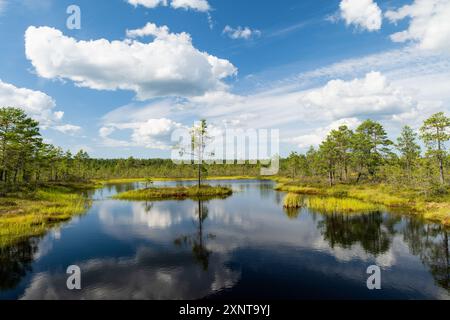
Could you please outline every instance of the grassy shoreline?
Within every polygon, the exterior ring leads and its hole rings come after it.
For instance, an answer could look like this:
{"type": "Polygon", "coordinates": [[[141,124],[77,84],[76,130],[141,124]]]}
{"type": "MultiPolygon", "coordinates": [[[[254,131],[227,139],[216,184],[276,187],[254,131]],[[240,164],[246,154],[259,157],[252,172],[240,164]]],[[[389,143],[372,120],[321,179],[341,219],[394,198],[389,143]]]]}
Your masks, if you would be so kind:
{"type": "Polygon", "coordinates": [[[119,200],[142,201],[172,200],[197,199],[224,198],[230,196],[233,190],[227,187],[217,186],[215,187],[204,185],[199,188],[197,186],[187,187],[155,187],[124,192],[114,196],[113,199],[119,200]]]}
{"type": "Polygon", "coordinates": [[[380,205],[389,208],[409,210],[411,214],[420,215],[427,220],[441,223],[447,227],[450,227],[450,195],[434,196],[428,196],[421,193],[420,191],[406,188],[399,190],[387,185],[382,184],[374,185],[339,185],[332,187],[302,185],[298,183],[284,182],[279,183],[274,190],[297,194],[325,197],[329,199],[336,199],[335,202],[338,207],[340,206],[339,199],[351,199],[363,202],[367,204],[380,205]]]}
{"type": "MultiPolygon", "coordinates": [[[[294,183],[291,179],[283,177],[223,176],[219,177],[208,177],[207,180],[271,180],[278,183],[274,190],[288,192],[290,198],[285,200],[285,208],[299,208],[303,206],[323,212],[341,211],[350,213],[358,211],[364,212],[384,208],[408,210],[411,215],[419,215],[428,220],[441,223],[446,227],[450,227],[450,195],[432,196],[422,194],[419,190],[404,188],[396,189],[391,186],[381,184],[375,185],[339,185],[332,187],[294,183]],[[308,195],[309,200],[300,199],[299,195],[308,195]]],[[[92,182],[70,183],[53,183],[42,185],[35,191],[27,191],[12,193],[0,198],[0,248],[13,244],[25,238],[44,235],[47,231],[56,226],[86,212],[91,201],[83,195],[83,191],[90,190],[112,184],[139,182],[146,182],[147,178],[94,180],[92,182]]],[[[112,197],[118,200],[126,200],[145,201],[199,199],[226,198],[232,194],[231,188],[203,186],[199,191],[195,185],[191,187],[156,187],[126,192],[112,197]]],[[[151,178],[152,181],[195,181],[195,178],[151,178]]]]}
{"type": "Polygon", "coordinates": [[[75,216],[85,213],[90,205],[91,201],[82,195],[82,191],[95,188],[96,184],[84,183],[55,183],[41,186],[36,190],[32,192],[16,192],[0,198],[0,248],[11,245],[29,237],[42,236],[52,228],[68,221],[75,216]]]}
{"type": "MultiPolygon", "coordinates": [[[[137,182],[144,182],[150,180],[155,182],[176,181],[197,181],[197,178],[175,178],[153,177],[148,178],[124,178],[102,179],[98,179],[94,180],[94,182],[105,185],[110,184],[132,183],[137,182]]],[[[260,180],[262,177],[252,176],[216,176],[214,177],[209,177],[201,179],[204,181],[212,181],[217,180],[215,181],[234,180],[260,180]]]]}

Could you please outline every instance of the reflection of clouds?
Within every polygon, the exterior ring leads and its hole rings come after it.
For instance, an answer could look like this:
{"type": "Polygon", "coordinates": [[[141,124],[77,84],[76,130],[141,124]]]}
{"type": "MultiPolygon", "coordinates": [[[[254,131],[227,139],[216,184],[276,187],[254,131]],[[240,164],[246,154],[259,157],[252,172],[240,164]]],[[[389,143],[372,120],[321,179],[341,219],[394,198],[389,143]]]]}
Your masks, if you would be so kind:
{"type": "Polygon", "coordinates": [[[215,202],[209,209],[208,219],[214,223],[218,223],[224,226],[239,226],[240,228],[248,230],[254,228],[254,224],[252,219],[246,219],[243,215],[238,212],[233,212],[237,210],[236,209],[231,212],[227,211],[225,206],[223,202],[215,202]]]}
{"type": "Polygon", "coordinates": [[[37,251],[35,255],[34,254],[34,259],[37,260],[47,255],[53,248],[53,239],[49,237],[45,237],[39,242],[37,251]]]}
{"type": "Polygon", "coordinates": [[[134,203],[132,207],[133,217],[133,224],[146,224],[150,228],[155,228],[164,229],[170,227],[175,224],[179,224],[183,220],[183,216],[180,214],[172,214],[172,212],[161,208],[153,208],[148,212],[145,207],[145,203],[134,203]]]}
{"type": "MultiPolygon", "coordinates": [[[[330,247],[329,242],[322,238],[317,238],[315,242],[311,246],[315,248],[319,251],[326,253],[332,256],[336,259],[342,262],[349,262],[353,260],[360,260],[365,262],[373,260],[374,256],[366,251],[359,243],[355,244],[348,248],[345,248],[338,244],[333,247],[334,248],[330,247]]],[[[377,256],[380,257],[380,255],[377,256]]]]}
{"type": "Polygon", "coordinates": [[[57,241],[61,240],[61,229],[60,227],[56,227],[52,229],[51,229],[48,235],[45,237],[39,242],[37,251],[35,255],[34,256],[35,260],[37,260],[47,255],[53,249],[55,241],[57,241]]]}
{"type": "Polygon", "coordinates": [[[396,236],[392,238],[392,242],[388,250],[384,253],[375,255],[367,252],[361,245],[360,243],[356,243],[349,248],[344,248],[339,245],[335,245],[334,248],[330,247],[329,242],[323,239],[323,237],[317,237],[313,244],[312,242],[310,246],[322,252],[325,252],[333,256],[338,260],[344,262],[349,262],[353,260],[360,260],[364,262],[375,262],[378,266],[387,268],[396,265],[399,258],[405,258],[410,256],[409,248],[402,240],[401,236],[396,236]]]}
{"type": "MultiPolygon", "coordinates": [[[[251,246],[261,247],[267,245],[303,248],[326,253],[340,261],[347,262],[354,260],[369,261],[375,257],[369,253],[358,243],[347,249],[336,245],[333,249],[316,227],[312,228],[317,222],[303,209],[299,219],[291,220],[286,224],[287,218],[280,207],[273,203],[273,199],[263,200],[259,202],[252,202],[251,206],[242,202],[238,202],[225,200],[213,200],[204,204],[208,207],[208,217],[206,221],[207,232],[216,236],[208,242],[208,249],[217,253],[229,253],[240,247],[251,246]]],[[[143,202],[129,202],[123,203],[123,209],[117,209],[117,202],[106,202],[100,208],[99,214],[102,222],[107,228],[108,232],[119,238],[141,238],[162,243],[172,242],[174,238],[174,229],[179,228],[185,230],[182,224],[187,222],[191,226],[191,222],[197,219],[198,204],[193,201],[183,201],[181,202],[155,202],[152,208],[147,212],[143,202]],[[154,232],[148,232],[150,228],[154,232]]],[[[378,265],[387,267],[395,264],[395,256],[400,252],[393,252],[395,246],[391,246],[390,250],[376,257],[378,265]]],[[[407,246],[403,245],[402,251],[407,253],[407,246]]]]}
{"type": "Polygon", "coordinates": [[[325,220],[325,216],[302,209],[298,218],[290,220],[283,211],[282,205],[275,200],[279,194],[271,190],[263,196],[256,182],[255,186],[241,184],[242,192],[224,200],[213,200],[203,203],[209,213],[203,224],[203,233],[207,249],[211,253],[207,271],[203,270],[194,256],[189,246],[176,247],[174,241],[180,237],[196,235],[198,231],[198,203],[192,200],[155,202],[151,205],[141,202],[127,202],[107,200],[96,202],[91,212],[97,215],[99,225],[106,240],[111,238],[140,247],[134,257],[81,260],[83,290],[79,292],[68,292],[65,283],[67,276],[63,271],[36,274],[24,294],[23,299],[190,299],[201,298],[225,289],[234,287],[241,277],[247,275],[234,270],[259,269],[264,270],[266,262],[247,261],[239,256],[247,250],[256,257],[264,257],[270,265],[271,259],[293,269],[274,270],[274,277],[283,274],[294,277],[292,281],[300,281],[305,277],[319,274],[318,278],[327,279],[341,278],[341,283],[365,287],[366,269],[369,265],[376,264],[383,268],[382,280],[385,288],[411,293],[411,297],[433,297],[448,298],[448,293],[435,286],[432,277],[417,257],[410,254],[408,244],[403,241],[400,226],[397,235],[389,232],[386,221],[370,220],[389,240],[388,248],[381,247],[377,238],[364,242],[365,228],[366,219],[357,220],[353,225],[358,229],[342,229],[344,234],[332,233],[337,239],[332,247],[330,238],[326,238],[318,224],[325,220]],[[300,270],[304,274],[296,279],[291,273],[300,270]],[[233,265],[233,270],[226,266],[233,265]]]}
{"type": "Polygon", "coordinates": [[[126,204],[125,211],[114,209],[118,206],[113,202],[105,202],[105,204],[100,207],[99,214],[102,223],[109,226],[120,226],[129,225],[146,226],[151,229],[165,229],[182,222],[188,216],[181,211],[174,212],[167,208],[157,205],[153,206],[150,210],[145,206],[149,205],[144,202],[130,202],[126,204]]]}
{"type": "Polygon", "coordinates": [[[51,233],[52,237],[56,240],[60,240],[61,238],[61,230],[60,228],[56,228],[54,229],[53,229],[51,233]]]}
{"type": "Polygon", "coordinates": [[[212,255],[208,271],[202,271],[194,261],[190,253],[175,251],[163,253],[141,248],[133,258],[127,259],[95,259],[79,264],[82,274],[82,291],[71,291],[66,288],[67,275],[63,273],[44,273],[38,274],[32,279],[31,284],[22,297],[22,299],[95,299],[141,299],[145,300],[174,299],[199,299],[226,288],[233,287],[240,278],[240,273],[224,268],[224,256],[218,255],[212,255]],[[170,266],[166,262],[170,260],[170,266]]]}

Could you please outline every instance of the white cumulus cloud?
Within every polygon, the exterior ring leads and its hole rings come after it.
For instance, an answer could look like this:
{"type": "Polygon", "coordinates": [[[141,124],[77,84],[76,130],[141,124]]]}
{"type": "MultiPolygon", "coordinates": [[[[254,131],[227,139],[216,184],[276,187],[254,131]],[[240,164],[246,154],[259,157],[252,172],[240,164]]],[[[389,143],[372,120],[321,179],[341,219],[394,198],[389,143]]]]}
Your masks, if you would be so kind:
{"type": "Polygon", "coordinates": [[[53,127],[53,129],[62,133],[70,135],[74,135],[80,132],[83,129],[79,126],[68,124],[64,124],[66,125],[61,125],[53,127]]]}
{"type": "Polygon", "coordinates": [[[416,0],[410,5],[406,5],[396,10],[392,10],[385,13],[386,17],[392,22],[396,22],[407,18],[411,19],[408,29],[391,35],[391,39],[396,42],[405,42],[410,41],[418,43],[420,49],[439,51],[450,53],[450,0],[416,0]]]}
{"type": "MultiPolygon", "coordinates": [[[[237,69],[227,60],[216,57],[200,51],[193,46],[191,37],[188,33],[170,34],[167,27],[156,28],[152,34],[155,38],[150,43],[145,43],[128,39],[121,41],[109,41],[105,39],[82,41],[66,36],[60,31],[54,28],[30,26],[26,31],[25,38],[26,56],[31,62],[39,76],[49,79],[68,79],[74,81],[77,86],[100,90],[130,90],[136,92],[138,99],[143,100],[161,96],[195,96],[226,87],[222,80],[237,73],[237,69]]],[[[149,32],[144,30],[140,33],[136,30],[127,32],[134,36],[143,35],[149,32]]]]}
{"type": "Polygon", "coordinates": [[[183,9],[191,9],[196,10],[202,12],[208,12],[211,8],[207,0],[172,0],[171,3],[171,7],[175,8],[176,9],[182,8],[183,9]]]}
{"type": "Polygon", "coordinates": [[[361,122],[356,118],[345,118],[333,122],[329,125],[325,127],[320,127],[312,131],[311,133],[302,135],[292,138],[286,140],[286,141],[296,145],[301,149],[305,149],[311,146],[317,147],[319,145],[324,141],[327,136],[332,130],[336,130],[340,127],[344,125],[351,129],[355,129],[361,122]]]}
{"type": "MultiPolygon", "coordinates": [[[[211,6],[209,4],[207,0],[170,0],[170,6],[175,9],[179,9],[192,10],[203,12],[207,12],[211,10],[211,6]]],[[[147,8],[155,8],[159,6],[169,6],[169,0],[128,0],[128,3],[136,7],[139,5],[143,6],[147,8]]]]}
{"type": "Polygon", "coordinates": [[[149,119],[145,121],[135,122],[111,123],[107,124],[99,130],[99,134],[106,146],[110,146],[143,147],[153,149],[168,149],[171,144],[170,140],[173,130],[181,127],[181,124],[175,122],[169,119],[163,118],[158,119],[149,119]],[[121,140],[113,138],[110,136],[117,131],[132,131],[128,140],[121,140]]]}
{"type": "Polygon", "coordinates": [[[39,122],[44,128],[52,124],[52,123],[61,119],[64,113],[61,111],[54,111],[56,104],[53,98],[40,91],[36,91],[25,88],[20,88],[8,83],[6,83],[0,80],[0,107],[14,107],[22,109],[30,116],[39,122]]]}
{"type": "Polygon", "coordinates": [[[385,76],[379,72],[369,72],[364,78],[347,81],[338,79],[330,81],[324,86],[320,88],[311,90],[305,94],[300,100],[301,104],[308,108],[315,108],[335,119],[346,117],[360,116],[387,115],[404,112],[412,109],[415,105],[415,101],[399,88],[390,84],[385,76]]]}
{"type": "Polygon", "coordinates": [[[261,36],[261,31],[257,30],[253,30],[248,27],[243,27],[239,26],[236,28],[231,27],[228,25],[223,29],[223,34],[229,35],[228,36],[232,39],[247,39],[247,40],[253,37],[257,37],[261,36]]]}
{"type": "Polygon", "coordinates": [[[136,38],[148,36],[152,36],[156,38],[163,39],[169,37],[170,35],[175,39],[181,35],[175,34],[170,34],[170,29],[166,26],[159,27],[155,24],[153,23],[147,23],[144,27],[137,29],[131,30],[127,30],[127,36],[130,38],[136,38]]]}
{"type": "Polygon", "coordinates": [[[160,6],[167,6],[168,3],[167,0],[128,0],[128,3],[136,7],[139,5],[141,5],[147,8],[154,8],[160,6]]]}
{"type": "Polygon", "coordinates": [[[382,12],[377,3],[372,0],[342,0],[340,4],[340,14],[341,18],[345,21],[347,25],[355,25],[356,27],[370,31],[380,30],[382,25],[382,12]]]}

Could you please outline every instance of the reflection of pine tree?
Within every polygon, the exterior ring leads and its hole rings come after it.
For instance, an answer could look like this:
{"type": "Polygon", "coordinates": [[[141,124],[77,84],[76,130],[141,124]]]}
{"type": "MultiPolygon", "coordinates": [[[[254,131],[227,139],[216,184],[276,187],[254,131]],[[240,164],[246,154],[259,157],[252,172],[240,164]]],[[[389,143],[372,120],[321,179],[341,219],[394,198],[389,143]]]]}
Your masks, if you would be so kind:
{"type": "Polygon", "coordinates": [[[31,271],[31,265],[38,248],[37,241],[39,240],[30,239],[8,247],[0,248],[0,289],[5,290],[14,289],[26,274],[31,271]]]}
{"type": "Polygon", "coordinates": [[[345,248],[349,248],[359,242],[366,252],[377,255],[388,251],[391,243],[391,235],[388,230],[384,226],[383,215],[380,213],[375,213],[360,215],[350,215],[335,213],[323,215],[323,220],[319,221],[318,226],[325,240],[327,240],[332,248],[339,245],[345,248]]]}
{"type": "MultiPolygon", "coordinates": [[[[204,228],[203,223],[207,219],[208,215],[208,209],[206,205],[200,200],[198,200],[198,206],[196,210],[197,215],[198,219],[197,232],[193,235],[187,235],[179,237],[175,240],[175,244],[179,246],[184,245],[188,245],[192,247],[192,252],[195,259],[199,264],[201,264],[204,270],[207,271],[209,266],[209,259],[211,252],[207,248],[205,242],[204,232],[204,228]]],[[[206,239],[207,238],[213,238],[215,235],[207,235],[206,239]]]]}
{"type": "Polygon", "coordinates": [[[418,256],[425,265],[429,268],[432,275],[438,285],[445,289],[450,290],[450,274],[449,231],[440,225],[434,225],[424,224],[420,221],[412,218],[408,223],[403,232],[404,240],[408,243],[411,253],[418,256]]]}
{"type": "Polygon", "coordinates": [[[152,202],[146,201],[144,204],[144,210],[146,213],[150,213],[150,212],[152,209],[154,205],[154,203],[152,202]]]}

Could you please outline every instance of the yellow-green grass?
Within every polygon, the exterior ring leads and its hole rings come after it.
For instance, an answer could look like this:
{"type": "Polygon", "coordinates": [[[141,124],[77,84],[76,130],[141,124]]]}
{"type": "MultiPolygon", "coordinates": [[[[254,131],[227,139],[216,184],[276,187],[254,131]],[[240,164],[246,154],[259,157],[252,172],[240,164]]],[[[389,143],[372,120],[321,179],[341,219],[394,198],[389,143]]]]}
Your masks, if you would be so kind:
{"type": "Polygon", "coordinates": [[[206,185],[202,185],[199,189],[197,186],[185,187],[155,187],[125,192],[114,196],[113,198],[119,200],[143,201],[152,200],[170,200],[196,199],[224,198],[230,196],[232,193],[232,189],[227,187],[219,186],[214,187],[206,185]]]}
{"type": "Polygon", "coordinates": [[[288,193],[285,197],[283,201],[285,209],[286,208],[299,208],[303,206],[303,203],[302,198],[299,194],[293,193],[288,193]]]}
{"type": "Polygon", "coordinates": [[[279,183],[275,188],[275,190],[280,191],[285,191],[285,192],[301,194],[308,195],[319,195],[323,194],[323,191],[317,188],[313,187],[307,187],[297,186],[285,185],[281,183],[279,183]]]}
{"type": "Polygon", "coordinates": [[[90,202],[81,195],[68,190],[59,186],[58,188],[44,188],[39,190],[32,195],[22,196],[17,195],[4,198],[0,198],[0,247],[4,247],[18,242],[25,238],[36,236],[40,236],[46,233],[49,229],[69,220],[74,216],[84,213],[88,207],[90,202]]]}
{"type": "MultiPolygon", "coordinates": [[[[181,178],[171,177],[173,178],[165,177],[149,177],[147,178],[119,178],[99,180],[95,180],[96,183],[105,184],[118,184],[127,183],[140,182],[144,182],[149,180],[157,182],[172,181],[197,181],[197,178],[181,178]]],[[[254,176],[217,176],[213,177],[208,177],[201,180],[211,181],[216,180],[216,181],[231,180],[253,180],[260,179],[260,177],[254,176]]]]}
{"type": "Polygon", "coordinates": [[[312,196],[305,199],[305,205],[310,209],[325,213],[334,213],[338,212],[345,213],[365,213],[379,211],[382,207],[379,205],[355,199],[349,198],[323,197],[312,196]]]}
{"type": "Polygon", "coordinates": [[[423,208],[421,208],[420,212],[422,212],[424,218],[430,220],[441,222],[443,224],[448,227],[450,227],[450,200],[448,200],[445,204],[444,202],[438,203],[433,202],[431,203],[425,204],[423,208]]]}
{"type": "Polygon", "coordinates": [[[260,178],[263,178],[261,179],[271,180],[278,183],[282,184],[286,184],[291,182],[294,181],[290,178],[278,176],[265,176],[260,178]]]}
{"type": "Polygon", "coordinates": [[[438,197],[427,197],[418,190],[405,188],[400,190],[390,186],[382,184],[374,185],[338,185],[333,187],[315,186],[306,186],[290,183],[281,183],[276,186],[276,190],[281,191],[302,194],[328,197],[332,197],[340,199],[353,199],[390,208],[399,208],[408,209],[410,214],[421,215],[426,219],[444,224],[446,226],[450,226],[450,196],[446,195],[438,197]]]}

